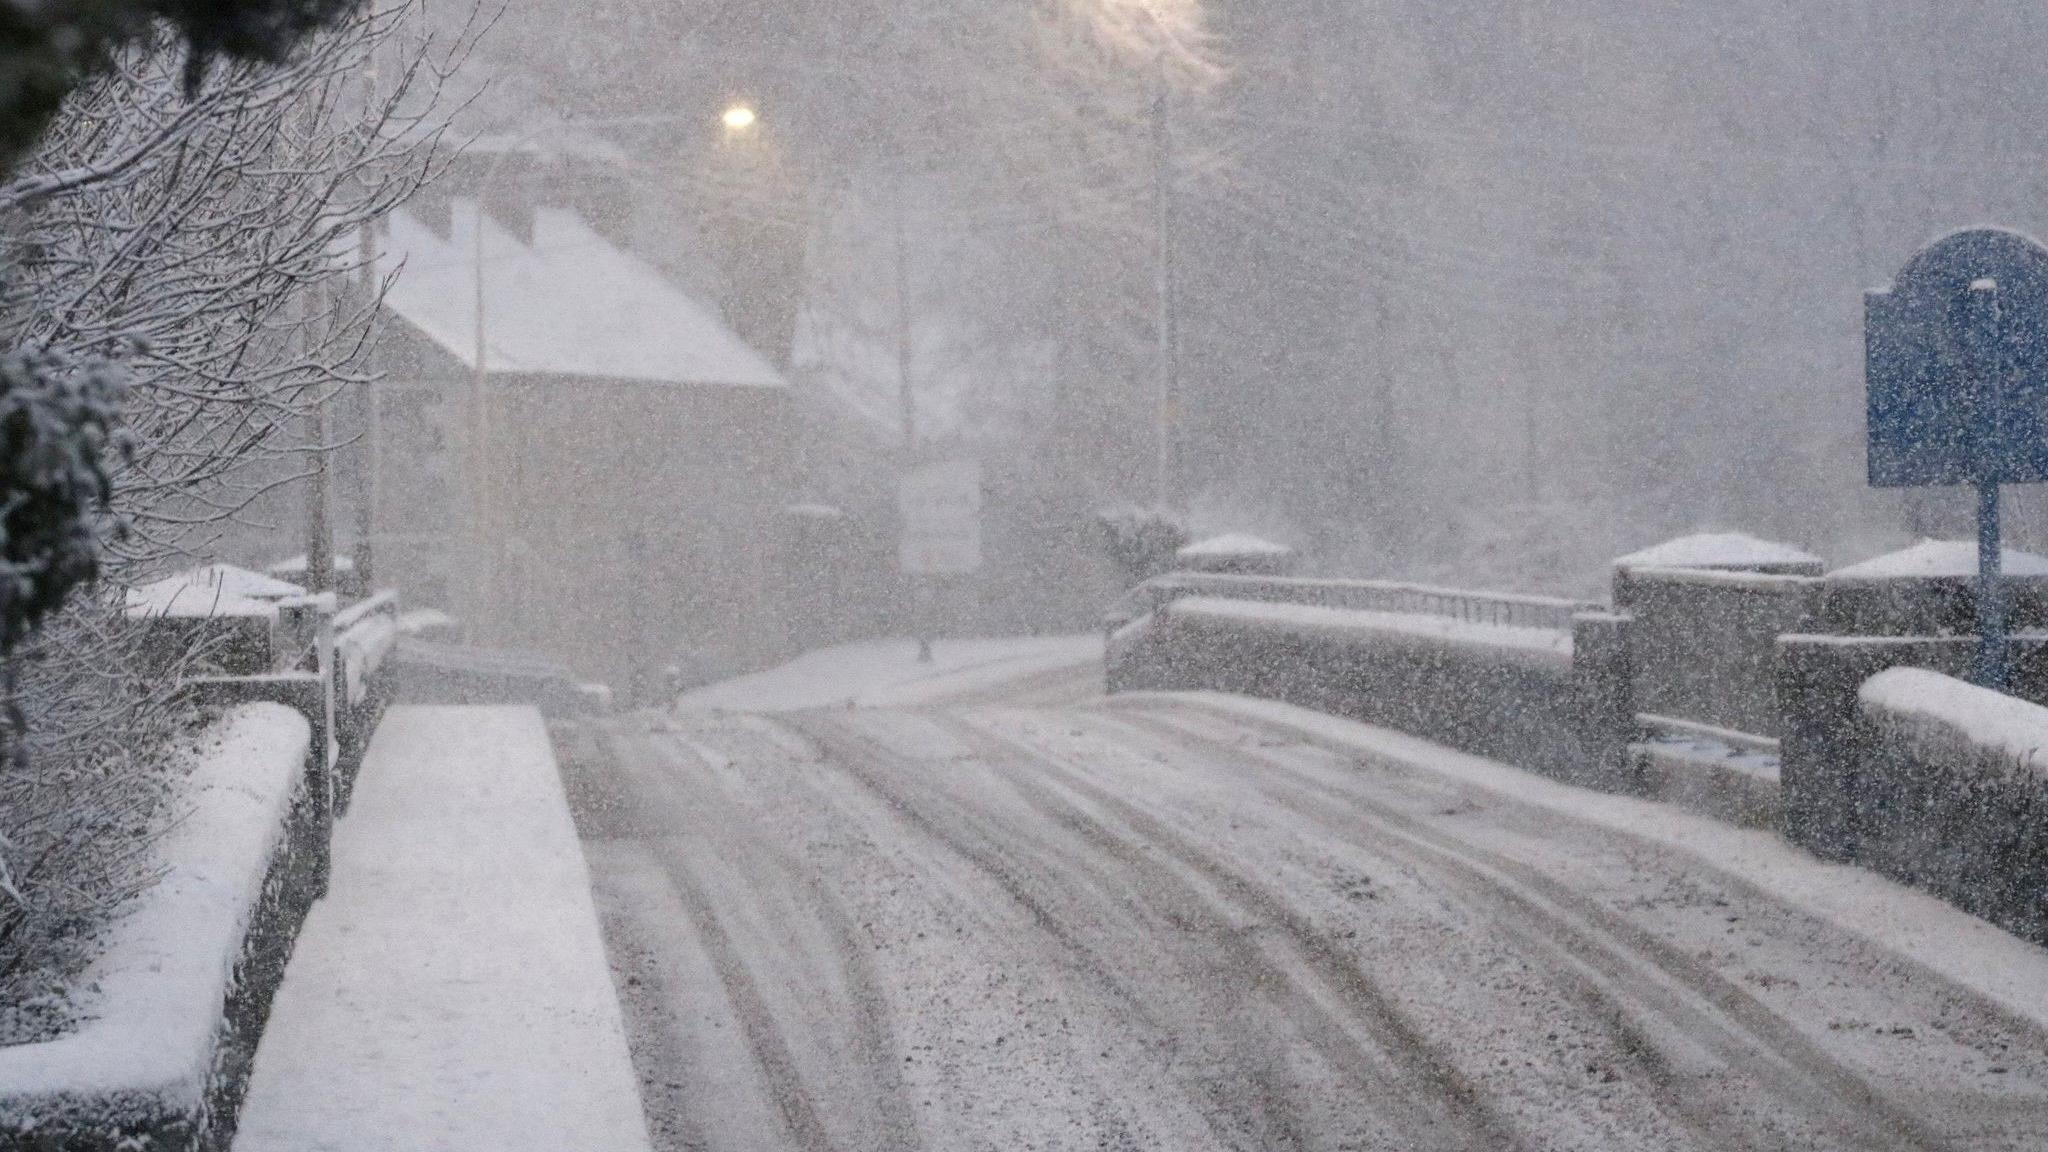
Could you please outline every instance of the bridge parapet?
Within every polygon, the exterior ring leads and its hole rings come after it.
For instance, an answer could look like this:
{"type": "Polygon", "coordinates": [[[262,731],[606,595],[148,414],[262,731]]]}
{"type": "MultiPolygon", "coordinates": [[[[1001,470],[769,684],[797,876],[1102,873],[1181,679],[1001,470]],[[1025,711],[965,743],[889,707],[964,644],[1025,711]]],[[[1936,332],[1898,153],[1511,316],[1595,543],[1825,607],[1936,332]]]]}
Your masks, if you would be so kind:
{"type": "Polygon", "coordinates": [[[1111,631],[1187,596],[1206,596],[1270,603],[1297,604],[1345,610],[1436,616],[1471,624],[1570,631],[1575,614],[1605,607],[1590,602],[1547,596],[1458,589],[1414,583],[1371,580],[1256,576],[1187,572],[1174,572],[1142,583],[1114,607],[1105,619],[1111,631]]]}
{"type": "MultiPolygon", "coordinates": [[[[1915,668],[1952,676],[1968,669],[1976,641],[1968,636],[1843,636],[1801,632],[1820,620],[1821,580],[1802,574],[1640,568],[1631,572],[1623,612],[1576,606],[1561,628],[1492,621],[1553,620],[1569,601],[1358,582],[1174,575],[1150,582],[1119,608],[1127,618],[1108,638],[1109,690],[1216,690],[1275,699],[1396,729],[1588,787],[1660,796],[1745,824],[1772,826],[1822,858],[1867,865],[1945,896],[1967,909],[2048,944],[2048,852],[2040,833],[2042,764],[1947,717],[1904,716],[1900,693],[1870,695],[1869,684],[1892,668],[1915,668]],[[1991,865],[2001,878],[1980,901],[1975,880],[1991,865]]],[[[2010,695],[1982,694],[2021,710],[2047,745],[2048,631],[2012,635],[2010,695]]]]}
{"type": "Polygon", "coordinates": [[[1109,690],[1220,690],[1277,699],[1414,733],[1460,749],[1595,787],[1631,790],[1627,749],[1634,722],[1619,620],[1573,601],[1445,590],[1362,581],[1281,581],[1234,578],[1222,585],[1168,578],[1149,586],[1157,606],[1112,631],[1107,648],[1109,690]],[[1439,606],[1462,613],[1423,611],[1409,606],[1439,606]],[[1498,622],[1531,618],[1551,626],[1498,622]],[[1587,637],[1585,659],[1578,652],[1579,636],[1587,637]]]}

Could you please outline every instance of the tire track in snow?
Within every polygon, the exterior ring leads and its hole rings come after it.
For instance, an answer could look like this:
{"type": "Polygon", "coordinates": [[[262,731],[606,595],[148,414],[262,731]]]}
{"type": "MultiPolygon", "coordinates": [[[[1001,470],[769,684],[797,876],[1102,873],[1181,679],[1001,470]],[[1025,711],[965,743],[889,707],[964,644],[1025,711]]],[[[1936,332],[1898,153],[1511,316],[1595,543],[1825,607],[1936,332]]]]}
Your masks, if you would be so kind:
{"type": "Polygon", "coordinates": [[[667,882],[658,865],[631,841],[611,840],[584,843],[603,931],[618,990],[629,1044],[640,1083],[654,1148],[708,1148],[707,1134],[690,1104],[693,1085],[685,1082],[705,1075],[693,1059],[696,1053],[664,1025],[670,1006],[689,993],[686,965],[692,957],[655,932],[638,910],[658,900],[667,882]]]}
{"type": "MultiPolygon", "coordinates": [[[[1164,706],[1159,700],[1114,701],[1089,711],[1097,713],[1137,714],[1185,731],[1209,744],[1244,752],[1248,746],[1234,741],[1249,738],[1263,761],[1307,785],[1349,802],[1366,801],[1353,768],[1337,773],[1317,772],[1276,753],[1272,746],[1311,748],[1345,765],[1357,765],[1372,758],[1358,749],[1266,718],[1215,712],[1195,702],[1185,707],[1164,706]]],[[[2048,1028],[2015,1013],[1981,992],[1909,957],[1885,950],[1887,961],[1910,973],[1912,983],[1937,986],[1942,996],[1957,1003],[2032,1049],[2048,1053],[2048,1028]]],[[[1882,942],[1839,928],[1786,905],[1769,890],[1716,866],[1711,860],[1685,852],[1680,863],[1685,869],[1711,875],[1715,883],[1750,901],[1775,908],[1861,946],[1884,951],[1882,942]]],[[[1633,840],[1627,830],[1586,825],[1592,834],[1619,840],[1633,840]]],[[[1553,885],[1568,898],[1577,899],[1577,894],[1536,870],[1515,865],[1553,885]]],[[[1543,810],[1503,795],[1497,802],[1536,813],[1543,810]]],[[[1637,842],[1644,848],[1663,855],[1669,848],[1646,839],[1637,842]]]]}
{"type": "Polygon", "coordinates": [[[873,1116],[825,1115],[757,973],[765,963],[777,976],[796,959],[779,953],[757,954],[738,945],[700,872],[705,867],[674,846],[655,855],[705,944],[763,1076],[795,1144],[809,1152],[821,1152],[845,1146],[914,1149],[921,1145],[915,1119],[909,1112],[886,999],[843,911],[802,864],[765,849],[768,838],[750,833],[748,815],[731,800],[717,776],[733,766],[721,751],[697,741],[657,737],[637,741],[637,764],[667,766],[670,778],[654,788],[646,779],[634,782],[644,802],[668,795],[687,837],[700,838],[725,867],[743,874],[751,891],[763,887],[783,893],[807,923],[823,931],[830,943],[828,962],[836,968],[850,1003],[854,1053],[875,1090],[864,1094],[873,1116]],[[875,1127],[881,1131],[835,1139],[834,1131],[875,1127]]]}
{"type": "Polygon", "coordinates": [[[1005,684],[982,686],[923,702],[920,711],[942,708],[950,710],[995,705],[1010,707],[1053,708],[1081,705],[1104,696],[1104,673],[1099,661],[1088,664],[1050,669],[1023,677],[1005,684]]]}
{"type": "MultiPolygon", "coordinates": [[[[800,835],[824,838],[856,853],[854,858],[813,857],[814,865],[870,915],[899,926],[875,939],[908,1028],[898,1041],[921,1065],[923,1105],[950,1095],[952,1107],[927,1114],[936,1130],[926,1138],[939,1148],[1094,1148],[1132,1152],[1153,1148],[1296,1148],[1281,1125],[1243,1142],[1191,1105],[1170,1073],[1188,1055],[1176,1041],[1174,1025],[1149,1016],[1078,938],[1066,947],[1046,948],[1049,910],[1032,898],[1026,878],[1056,874],[1055,858],[1044,845],[1009,838],[1001,821],[982,809],[897,805],[895,792],[870,790],[844,769],[854,761],[843,749],[836,755],[781,718],[740,714],[717,731],[721,747],[732,747],[757,802],[802,815],[800,835]],[[977,929],[943,957],[914,958],[919,947],[903,939],[910,927],[943,929],[964,909],[977,929]],[[912,822],[929,808],[956,822],[943,840],[912,822]],[[1002,844],[1003,849],[982,861],[997,868],[999,878],[965,858],[964,847],[1002,844]],[[1006,1050],[985,1045],[1003,1032],[1022,1043],[1006,1050]],[[761,764],[796,766],[792,773],[754,771],[761,764]],[[976,988],[998,989],[993,999],[973,994],[976,988]],[[1040,1012],[1023,1011],[1013,990],[1040,1012]],[[987,1143],[992,1121],[1002,1139],[987,1143]],[[914,1032],[930,1043],[912,1046],[914,1032]]],[[[903,768],[903,753],[872,745],[878,763],[903,768]]],[[[895,714],[865,711],[834,714],[882,720],[895,714]]],[[[1227,1127],[1244,1127],[1242,1107],[1227,1127]]],[[[918,777],[936,766],[920,762],[918,777]]]]}
{"type": "Polygon", "coordinates": [[[1212,770],[1240,770],[1247,755],[1269,771],[1249,782],[1261,795],[1332,834],[1358,840],[1434,874],[1485,919],[1512,927],[1518,938],[1538,945],[1546,967],[1613,1036],[1619,1050],[1636,1058],[1646,1084],[1695,1131],[1719,1145],[1740,1149],[1788,1146],[1771,1131],[1752,1130],[1757,1117],[1738,1099],[1713,1108],[1706,1084],[1689,1083],[1659,1051],[1658,1032],[1709,1047],[1725,1068],[1743,1070],[1748,1081],[1849,1148],[1945,1149],[1951,1146],[1912,1115],[1890,1105],[1876,1087],[1824,1051],[1755,997],[1703,963],[1537,870],[1451,834],[1425,825],[1359,792],[1320,781],[1261,745],[1230,742],[1168,710],[1138,708],[1119,718],[1087,717],[1080,722],[1111,727],[1105,734],[1127,745],[1139,731],[1182,760],[1201,758],[1212,770]]]}
{"type": "MultiPolygon", "coordinates": [[[[1515,1136],[1460,1074],[1418,1035],[1363,973],[1332,958],[1320,940],[1279,900],[1250,893],[1243,878],[1219,870],[1195,868],[1201,883],[1191,883],[1188,872],[1163,865],[1142,847],[1118,839],[1045,796],[1039,784],[1051,765],[1020,761],[1020,749],[993,741],[983,732],[934,716],[925,718],[974,747],[1044,822],[1072,832],[1091,852],[1038,859],[995,829],[982,828],[960,849],[981,867],[1005,876],[1005,890],[1031,908],[1039,922],[1073,948],[1089,951],[1089,942],[1061,924],[1061,917],[1030,891],[1032,881],[1097,866],[1090,879],[1098,889],[1139,893],[1177,920],[1181,935],[1225,958],[1222,964],[1211,958],[1212,977],[1238,993],[1272,998],[1289,1024],[1351,1083],[1351,1099],[1369,1101],[1400,1134],[1387,1147],[1505,1149],[1519,1146],[1515,1136]],[[1278,928],[1296,939],[1297,964],[1277,965],[1233,920],[1247,920],[1255,927],[1278,928]],[[1300,975],[1313,973],[1316,989],[1301,988],[1300,975]]],[[[898,756],[846,730],[859,717],[799,719],[839,761],[894,762],[898,756]]],[[[915,815],[928,834],[957,842],[963,839],[927,810],[935,801],[899,766],[869,784],[915,815]]],[[[1253,1100],[1270,1116],[1286,1114],[1267,1085],[1247,1085],[1251,1093],[1226,1094],[1211,1101],[1223,1118],[1253,1100]]],[[[1102,918],[1083,914],[1073,918],[1096,931],[1102,918]]],[[[972,814],[955,812],[953,822],[973,829],[972,814]]],[[[1178,1026],[1189,1032],[1209,1026],[1194,1020],[1178,1026]]],[[[1142,988],[1125,993],[1143,1001],[1142,988]]]]}
{"type": "MultiPolygon", "coordinates": [[[[1276,892],[1240,873],[1218,854],[1170,832],[1123,799],[1074,776],[1045,749],[1018,743],[967,720],[948,716],[944,722],[1001,769],[1048,819],[1069,828],[1106,856],[1122,861],[1141,874],[1147,887],[1184,883],[1179,873],[1153,859],[1148,849],[1155,847],[1208,882],[1235,907],[1282,932],[1306,971],[1326,987],[1328,995],[1299,1000],[1296,1007],[1327,1014],[1336,1005],[1371,1038],[1374,1050],[1392,1060],[1400,1073],[1395,1082],[1382,1086],[1441,1105],[1456,1133],[1450,1146],[1501,1150],[1525,1147],[1525,1140],[1451,1059],[1410,1020],[1397,1003],[1276,892]],[[1043,784],[1050,773],[1094,803],[1121,816],[1138,836],[1132,839],[1043,784]]],[[[1266,962],[1263,980],[1290,981],[1289,972],[1266,962]]],[[[1331,1029],[1314,1029],[1319,1043],[1335,1049],[1331,1029]]],[[[1413,1136],[1442,1137],[1437,1125],[1431,1125],[1413,1136]]]]}
{"type": "MultiPolygon", "coordinates": [[[[1173,1047],[1168,1057],[1177,1063],[1199,1039],[1199,1023],[1172,1018],[1120,976],[1110,962],[1037,889],[1070,870],[1078,861],[1059,858],[1015,832],[912,780],[924,766],[903,766],[898,755],[857,728],[858,713],[845,717],[812,713],[779,715],[771,722],[789,727],[819,747],[821,765],[842,773],[881,801],[919,835],[939,845],[985,876],[1027,916],[1032,927],[1056,945],[1063,964],[1087,983],[1115,1000],[1147,1030],[1173,1047]]],[[[1199,1111],[1219,1146],[1249,1149],[1311,1147],[1291,1115],[1265,1064],[1253,1060],[1231,1063],[1225,1073],[1238,1085],[1209,1083],[1199,1111]],[[1249,1126],[1254,1138],[1249,1144],[1240,1140],[1249,1126]]]]}

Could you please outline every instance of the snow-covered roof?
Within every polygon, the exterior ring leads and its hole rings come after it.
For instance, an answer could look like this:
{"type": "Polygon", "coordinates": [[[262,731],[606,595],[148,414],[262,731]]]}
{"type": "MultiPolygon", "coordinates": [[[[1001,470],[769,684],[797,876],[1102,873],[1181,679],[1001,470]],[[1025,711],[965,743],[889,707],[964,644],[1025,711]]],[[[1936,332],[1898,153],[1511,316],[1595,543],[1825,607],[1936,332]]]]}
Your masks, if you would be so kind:
{"type": "MultiPolygon", "coordinates": [[[[1928,539],[1904,549],[1877,557],[1828,573],[1829,580],[1929,579],[1974,577],[1978,573],[1977,546],[1974,541],[1928,539]]],[[[2000,551],[2003,575],[2026,577],[2048,576],[2048,558],[2006,547],[2000,551]]]]}
{"type": "Polygon", "coordinates": [[[601,162],[622,167],[631,162],[627,151],[611,141],[564,123],[537,127],[523,127],[512,132],[484,133],[473,136],[461,144],[460,153],[465,157],[520,155],[542,160],[570,159],[601,162]]]}
{"type": "Polygon", "coordinates": [[[1613,562],[1616,568],[1743,568],[1794,565],[1816,565],[1822,562],[1820,558],[1790,545],[1765,540],[1742,533],[1693,533],[1624,556],[1613,562]]]}
{"type": "MultiPolygon", "coordinates": [[[[486,367],[489,371],[587,377],[707,386],[783,387],[781,375],[702,304],[685,293],[651,265],[609,242],[571,210],[537,209],[530,246],[486,215],[482,227],[486,367]]],[[[473,200],[453,200],[451,235],[443,237],[405,209],[390,214],[378,269],[398,274],[385,301],[390,309],[469,368],[476,367],[477,206],[473,200]]]]}
{"type": "Polygon", "coordinates": [[[307,597],[304,587],[249,570],[222,563],[193,569],[128,590],[126,611],[130,617],[194,618],[273,615],[279,601],[307,597]]]}
{"type": "Polygon", "coordinates": [[[1176,555],[1186,558],[1237,556],[1275,556],[1291,554],[1292,548],[1245,533],[1228,533],[1203,540],[1181,548],[1176,555]]]}

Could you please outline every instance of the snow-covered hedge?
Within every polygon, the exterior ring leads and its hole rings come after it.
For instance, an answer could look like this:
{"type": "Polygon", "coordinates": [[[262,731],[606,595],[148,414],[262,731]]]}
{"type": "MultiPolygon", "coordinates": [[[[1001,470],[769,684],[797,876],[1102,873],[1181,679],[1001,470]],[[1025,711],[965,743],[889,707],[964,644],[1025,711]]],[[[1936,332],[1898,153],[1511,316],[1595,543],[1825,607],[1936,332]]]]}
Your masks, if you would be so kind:
{"type": "Polygon", "coordinates": [[[1501,759],[1563,778],[1607,785],[1610,756],[1587,734],[1585,698],[1574,665],[1574,634],[1562,630],[1471,623],[1433,615],[1366,611],[1197,596],[1180,599],[1119,630],[1109,641],[1108,678],[1112,690],[1218,690],[1272,698],[1406,731],[1470,752],[1501,759]]]}
{"type": "Polygon", "coordinates": [[[277,704],[246,704],[230,710],[206,736],[177,805],[183,816],[157,845],[162,875],[113,926],[88,979],[98,989],[85,1024],[46,1042],[0,1048],[0,1147],[81,1149],[193,1149],[226,1147],[263,1016],[317,882],[313,875],[326,850],[307,786],[311,726],[300,713],[277,704]]]}
{"type": "Polygon", "coordinates": [[[1901,667],[1870,677],[1858,695],[1864,725],[1859,861],[1937,893],[1964,909],[2038,942],[2048,943],[2048,708],[1972,685],[1931,670],[1901,667]]]}

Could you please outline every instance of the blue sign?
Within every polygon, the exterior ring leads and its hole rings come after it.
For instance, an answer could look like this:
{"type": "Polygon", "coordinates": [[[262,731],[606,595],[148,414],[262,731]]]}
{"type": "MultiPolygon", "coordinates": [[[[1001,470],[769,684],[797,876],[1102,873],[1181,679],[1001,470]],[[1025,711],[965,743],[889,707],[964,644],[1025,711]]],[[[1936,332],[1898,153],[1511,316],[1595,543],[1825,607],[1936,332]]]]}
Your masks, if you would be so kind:
{"type": "Polygon", "coordinates": [[[1878,488],[2041,482],[2048,479],[2048,306],[2048,249],[2018,233],[1995,228],[1955,232],[1929,245],[1908,262],[1891,289],[1866,294],[1866,362],[1869,484],[1878,488]]]}
{"type": "Polygon", "coordinates": [[[1993,228],[1950,233],[1910,259],[1891,289],[1866,294],[1866,363],[1869,481],[1879,487],[1975,485],[1978,498],[1977,654],[1973,671],[1977,683],[2002,691],[2007,679],[2004,599],[2001,578],[2000,486],[2048,480],[2048,411],[2048,249],[2018,233],[1993,228]]]}

